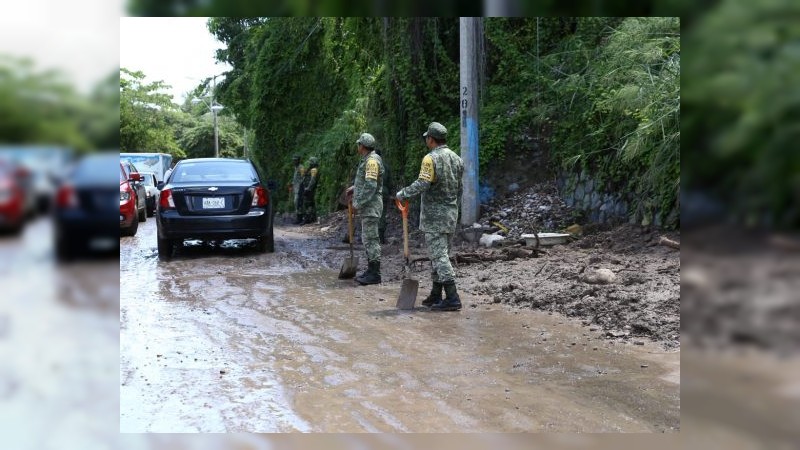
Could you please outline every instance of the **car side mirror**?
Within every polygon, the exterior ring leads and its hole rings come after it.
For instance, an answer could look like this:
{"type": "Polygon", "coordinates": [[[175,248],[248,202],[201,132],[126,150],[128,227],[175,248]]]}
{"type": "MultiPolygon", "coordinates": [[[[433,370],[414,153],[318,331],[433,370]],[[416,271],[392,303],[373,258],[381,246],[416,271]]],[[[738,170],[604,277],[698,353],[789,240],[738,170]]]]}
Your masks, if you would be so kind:
{"type": "Polygon", "coordinates": [[[162,190],[165,185],[166,184],[162,181],[158,181],[156,185],[156,187],[159,191],[162,190]]]}
{"type": "Polygon", "coordinates": [[[143,177],[140,173],[136,172],[131,172],[130,175],[129,180],[132,181],[139,182],[143,181],[143,177]]]}

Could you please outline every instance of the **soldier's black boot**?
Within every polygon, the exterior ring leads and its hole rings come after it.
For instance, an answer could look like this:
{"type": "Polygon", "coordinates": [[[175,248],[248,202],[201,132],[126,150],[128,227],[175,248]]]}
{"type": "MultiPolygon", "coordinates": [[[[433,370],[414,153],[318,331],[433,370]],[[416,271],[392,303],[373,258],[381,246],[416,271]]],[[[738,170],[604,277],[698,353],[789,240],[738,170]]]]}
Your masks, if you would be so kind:
{"type": "Polygon", "coordinates": [[[428,306],[429,307],[442,300],[442,296],[443,284],[438,282],[434,282],[430,294],[420,303],[424,306],[428,306]]]}
{"type": "Polygon", "coordinates": [[[367,270],[361,275],[355,278],[359,284],[364,285],[378,284],[381,283],[380,265],[380,261],[369,261],[367,270]]]}
{"type": "Polygon", "coordinates": [[[445,292],[445,298],[431,306],[431,311],[457,311],[461,309],[462,305],[458,294],[456,288],[454,280],[443,284],[445,292]]]}

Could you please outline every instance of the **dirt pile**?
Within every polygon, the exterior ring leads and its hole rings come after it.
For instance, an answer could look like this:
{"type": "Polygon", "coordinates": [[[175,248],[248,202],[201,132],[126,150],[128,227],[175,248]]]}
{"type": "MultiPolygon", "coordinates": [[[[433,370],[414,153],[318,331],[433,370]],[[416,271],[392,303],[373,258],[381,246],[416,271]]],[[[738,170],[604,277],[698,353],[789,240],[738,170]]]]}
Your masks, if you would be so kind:
{"type": "Polygon", "coordinates": [[[513,239],[519,238],[521,234],[537,232],[551,232],[561,230],[574,223],[577,213],[565,204],[559,195],[555,182],[543,182],[529,187],[511,191],[504,195],[495,197],[489,203],[481,206],[482,215],[479,222],[482,226],[498,228],[496,222],[509,230],[504,235],[513,239]]]}
{"type": "MultiPolygon", "coordinates": [[[[469,264],[455,263],[457,282],[467,308],[502,305],[511,308],[535,308],[579,319],[592,331],[605,338],[633,343],[644,338],[655,340],[670,348],[680,346],[680,250],[661,244],[661,236],[680,243],[680,232],[669,232],[629,225],[607,228],[582,223],[584,234],[563,245],[545,247],[528,257],[469,264]]],[[[507,195],[484,207],[481,223],[488,226],[493,218],[501,218],[500,223],[508,228],[508,241],[517,241],[520,234],[530,232],[529,226],[538,227],[537,231],[558,230],[572,224],[573,212],[561,202],[553,185],[542,183],[507,195]]],[[[339,211],[321,219],[320,224],[298,227],[303,233],[318,236],[327,252],[322,258],[331,268],[338,271],[346,254],[346,245],[341,242],[347,223],[345,212],[339,211]]],[[[382,249],[382,278],[384,283],[399,281],[402,277],[402,228],[399,214],[393,209],[388,216],[387,242],[382,249]]],[[[420,280],[420,298],[425,296],[430,288],[430,268],[424,243],[424,235],[412,224],[410,236],[411,259],[424,259],[413,266],[414,276],[420,280]]],[[[460,254],[491,253],[502,249],[483,249],[456,236],[451,251],[451,259],[457,261],[460,254]]],[[[359,238],[355,252],[361,256],[360,273],[366,264],[359,238]]]]}

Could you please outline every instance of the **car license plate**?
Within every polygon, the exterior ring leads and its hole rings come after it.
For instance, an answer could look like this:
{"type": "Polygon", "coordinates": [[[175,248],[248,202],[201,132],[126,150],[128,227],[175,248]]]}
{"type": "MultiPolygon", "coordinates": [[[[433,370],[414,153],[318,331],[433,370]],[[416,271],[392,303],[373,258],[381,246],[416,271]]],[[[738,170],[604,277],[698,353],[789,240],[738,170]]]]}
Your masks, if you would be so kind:
{"type": "Polygon", "coordinates": [[[209,198],[205,196],[202,200],[202,209],[213,209],[224,208],[225,204],[224,197],[213,197],[209,198]]]}

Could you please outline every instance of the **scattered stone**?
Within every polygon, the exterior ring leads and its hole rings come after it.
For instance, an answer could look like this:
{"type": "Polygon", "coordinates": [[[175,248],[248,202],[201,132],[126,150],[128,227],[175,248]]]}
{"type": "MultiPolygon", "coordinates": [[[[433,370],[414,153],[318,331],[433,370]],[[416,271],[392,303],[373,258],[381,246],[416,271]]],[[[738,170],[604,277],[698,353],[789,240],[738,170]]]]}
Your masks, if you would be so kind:
{"type": "Polygon", "coordinates": [[[223,369],[218,372],[221,374],[226,374],[227,372],[227,371],[223,369]]]}
{"type": "Polygon", "coordinates": [[[584,281],[591,284],[608,284],[613,283],[616,279],[616,275],[609,269],[602,268],[591,272],[584,276],[584,281]]]}
{"type": "Polygon", "coordinates": [[[482,245],[488,248],[492,247],[496,245],[495,243],[499,243],[506,239],[503,236],[494,234],[483,234],[478,242],[482,245]]]}
{"type": "Polygon", "coordinates": [[[634,345],[638,345],[643,346],[645,343],[642,341],[634,341],[634,345]]]}
{"type": "Polygon", "coordinates": [[[646,364],[642,364],[641,366],[642,368],[646,368],[650,366],[646,364]]]}

